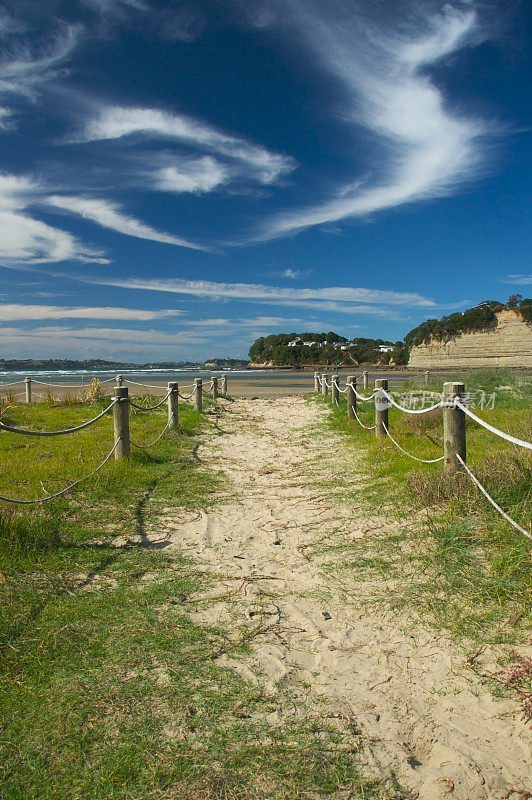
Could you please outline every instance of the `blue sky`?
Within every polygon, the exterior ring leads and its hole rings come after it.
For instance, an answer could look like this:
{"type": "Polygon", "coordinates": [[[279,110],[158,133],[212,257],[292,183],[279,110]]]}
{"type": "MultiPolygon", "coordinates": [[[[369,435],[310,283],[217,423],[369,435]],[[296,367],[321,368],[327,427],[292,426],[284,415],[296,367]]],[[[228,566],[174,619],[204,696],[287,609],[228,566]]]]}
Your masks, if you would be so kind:
{"type": "Polygon", "coordinates": [[[145,0],[8,0],[0,13],[0,357],[96,357],[142,361],[196,360],[216,355],[244,356],[256,336],[289,331],[334,330],[344,335],[398,339],[423,320],[515,293],[532,294],[531,136],[532,12],[528,3],[421,0],[215,0],[184,2],[145,0]]]}

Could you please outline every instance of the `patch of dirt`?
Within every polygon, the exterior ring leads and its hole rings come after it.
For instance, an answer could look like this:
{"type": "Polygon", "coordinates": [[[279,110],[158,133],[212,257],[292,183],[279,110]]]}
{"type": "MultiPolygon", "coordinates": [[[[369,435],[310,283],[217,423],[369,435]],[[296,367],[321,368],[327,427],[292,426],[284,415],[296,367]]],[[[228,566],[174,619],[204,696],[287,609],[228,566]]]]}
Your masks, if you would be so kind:
{"type": "MultiPolygon", "coordinates": [[[[302,711],[310,697],[325,697],[331,709],[354,720],[364,738],[367,763],[385,778],[392,774],[420,800],[454,797],[458,800],[499,800],[532,791],[530,732],[508,700],[496,699],[465,666],[463,654],[446,635],[350,600],[335,586],[334,576],[323,571],[324,556],[307,556],[309,544],[337,533],[360,539],[370,535],[367,531],[385,527],[388,531],[417,523],[414,516],[401,522],[377,513],[368,516],[366,507],[339,503],[316,484],[328,477],[342,445],[341,437],[328,433],[308,435],[327,412],[301,397],[239,400],[226,407],[221,422],[226,434],[223,438],[207,436],[197,454],[203,461],[227,474],[232,487],[214,511],[180,515],[168,508],[157,520],[153,535],[164,530],[172,548],[195,559],[200,567],[219,577],[215,590],[199,598],[191,617],[210,624],[228,622],[253,634],[251,656],[237,659],[225,651],[217,659],[274,692],[289,691],[302,711]],[[202,602],[215,596],[217,603],[202,602]]],[[[349,476],[351,489],[363,484],[364,474],[338,457],[337,471],[349,476]]],[[[367,596],[367,577],[361,575],[359,587],[352,587],[351,598],[367,596]]]]}

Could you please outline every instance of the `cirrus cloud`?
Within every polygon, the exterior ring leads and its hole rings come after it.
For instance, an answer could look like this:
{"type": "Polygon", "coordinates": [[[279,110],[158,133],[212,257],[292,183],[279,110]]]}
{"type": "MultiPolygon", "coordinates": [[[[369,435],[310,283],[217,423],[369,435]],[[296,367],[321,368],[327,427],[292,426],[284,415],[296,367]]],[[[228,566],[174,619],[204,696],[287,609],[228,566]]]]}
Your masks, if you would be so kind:
{"type": "MultiPolygon", "coordinates": [[[[342,88],[346,99],[342,114],[343,121],[351,127],[354,143],[362,128],[371,135],[375,150],[374,165],[363,180],[354,178],[350,184],[339,187],[336,195],[314,205],[282,211],[268,220],[256,239],[268,239],[339,220],[360,217],[408,203],[444,196],[476,176],[483,162],[483,138],[494,132],[494,126],[461,110],[454,110],[428,71],[447,56],[482,39],[482,25],[472,3],[446,4],[439,13],[431,13],[426,3],[411,4],[391,14],[388,22],[368,16],[368,7],[355,2],[340,4],[326,0],[318,4],[310,0],[293,0],[289,6],[284,4],[283,24],[292,28],[324,70],[335,78],[342,88]]],[[[375,5],[375,15],[381,14],[375,5]]]]}

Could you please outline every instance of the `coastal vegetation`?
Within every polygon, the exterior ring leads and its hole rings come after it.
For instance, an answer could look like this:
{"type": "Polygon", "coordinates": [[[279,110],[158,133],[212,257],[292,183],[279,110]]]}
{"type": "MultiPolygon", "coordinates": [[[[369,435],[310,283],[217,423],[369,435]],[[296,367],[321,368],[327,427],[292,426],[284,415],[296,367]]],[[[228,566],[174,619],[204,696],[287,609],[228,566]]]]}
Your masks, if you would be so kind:
{"type": "MultiPolygon", "coordinates": [[[[417,515],[418,525],[378,530],[361,539],[345,538],[316,543],[315,551],[327,557],[327,568],[349,595],[363,576],[373,589],[364,602],[406,614],[449,634],[463,647],[466,666],[474,670],[495,694],[513,697],[525,721],[532,721],[532,661],[518,646],[528,643],[532,614],[532,579],[529,540],[499,515],[464,473],[449,479],[444,477],[441,463],[418,465],[397,450],[390,440],[377,441],[374,435],[347,418],[345,400],[342,396],[338,406],[332,406],[325,426],[344,435],[348,451],[368,478],[364,486],[357,485],[353,500],[367,505],[370,514],[378,510],[392,519],[404,519],[406,514],[417,515]]],[[[468,419],[467,424],[468,465],[498,504],[526,530],[532,530],[532,454],[527,450],[512,446],[468,419]]],[[[504,370],[486,370],[466,375],[466,387],[470,392],[496,394],[494,406],[476,412],[491,425],[532,442],[532,380],[504,370]]],[[[443,448],[441,409],[419,416],[409,416],[393,408],[389,410],[390,431],[403,448],[419,458],[433,459],[443,448]]],[[[373,403],[359,403],[357,410],[363,424],[371,425],[373,403]]],[[[351,487],[339,477],[335,490],[341,500],[350,496],[351,487]]],[[[442,381],[432,381],[427,391],[442,392],[442,381]]],[[[314,396],[311,402],[328,403],[327,397],[314,396]]],[[[403,391],[417,391],[413,385],[405,385],[403,391]]]]}
{"type": "Polygon", "coordinates": [[[249,349],[249,356],[252,362],[258,364],[266,363],[278,366],[291,366],[295,367],[307,365],[346,364],[371,363],[377,361],[382,355],[379,350],[380,345],[392,347],[391,342],[382,339],[358,338],[350,340],[332,331],[319,333],[306,332],[302,333],[277,334],[258,338],[249,349]]]}
{"type": "Polygon", "coordinates": [[[0,359],[0,370],[7,371],[26,371],[30,373],[44,370],[48,371],[77,370],[91,371],[100,370],[110,370],[119,371],[123,369],[135,369],[139,370],[146,369],[165,369],[211,366],[218,368],[233,368],[247,365],[247,361],[242,359],[224,358],[215,357],[204,362],[175,361],[169,362],[157,362],[145,363],[117,362],[99,359],[76,360],[70,359],[0,359]]]}
{"type": "MultiPolygon", "coordinates": [[[[370,540],[351,540],[335,545],[331,569],[344,576],[344,586],[350,586],[350,578],[361,573],[374,578],[375,594],[367,600],[395,609],[417,613],[422,619],[452,633],[470,653],[489,645],[506,645],[505,665],[514,659],[513,646],[520,641],[532,619],[532,580],[530,566],[530,540],[508,524],[492,507],[464,473],[451,480],[444,477],[441,463],[418,465],[397,450],[389,439],[380,441],[347,417],[344,397],[331,409],[327,425],[344,435],[347,444],[370,479],[364,489],[357,486],[356,499],[385,510],[392,520],[395,514],[402,518],[407,510],[419,513],[419,525],[409,527],[399,535],[383,530],[370,540]]],[[[529,451],[512,445],[467,419],[468,465],[498,504],[526,530],[532,530],[532,456],[529,451]]],[[[466,390],[478,396],[496,394],[493,405],[476,412],[490,424],[524,440],[532,441],[532,380],[504,370],[486,370],[466,375],[466,390]]],[[[412,455],[429,460],[440,454],[443,443],[442,416],[440,409],[421,416],[409,416],[394,408],[389,411],[390,429],[398,443],[412,455]]],[[[532,719],[532,664],[522,663],[514,684],[509,679],[506,686],[522,703],[523,713],[532,719]]],[[[373,403],[359,403],[358,413],[364,425],[372,425],[373,403]]],[[[425,391],[442,392],[442,381],[432,381],[425,391]]],[[[412,385],[405,385],[402,391],[419,391],[412,385]]],[[[312,401],[325,404],[328,399],[317,396],[312,401]]],[[[510,675],[503,666],[499,678],[510,675]]],[[[345,494],[346,486],[340,486],[337,492],[345,494]]]]}
{"type": "MultiPolygon", "coordinates": [[[[205,397],[205,413],[199,414],[186,404],[180,405],[180,431],[167,433],[152,450],[134,450],[128,463],[110,460],[94,478],[58,500],[27,507],[0,505],[0,726],[0,794],[8,800],[177,800],[281,800],[332,795],[348,784],[351,798],[381,798],[378,782],[361,779],[357,767],[358,735],[316,706],[302,719],[286,713],[279,722],[280,701],[217,661],[224,653],[236,658],[246,652],[252,637],[247,627],[201,624],[192,619],[197,606],[217,602],[212,578],[168,545],[164,530],[157,534],[160,514],[193,515],[214,505],[226,481],[207,467],[197,453],[200,434],[221,437],[215,405],[205,397]]],[[[44,439],[0,434],[0,494],[25,499],[46,495],[89,472],[107,453],[113,439],[109,418],[73,436],[44,439]]],[[[109,399],[94,391],[91,405],[71,398],[24,406],[4,396],[1,416],[6,422],[35,429],[57,429],[79,424],[105,407],[109,399]]],[[[139,443],[151,442],[166,422],[163,408],[149,415],[131,408],[131,436],[139,443]]],[[[146,406],[159,400],[146,396],[146,406]]]]}
{"type": "Polygon", "coordinates": [[[463,312],[457,312],[443,317],[439,320],[435,319],[429,319],[410,331],[405,337],[404,341],[406,350],[410,351],[413,346],[428,343],[431,339],[448,340],[462,334],[497,327],[497,313],[506,310],[513,310],[520,315],[525,322],[532,323],[532,299],[523,298],[519,295],[512,295],[506,303],[497,300],[485,301],[463,312]]]}
{"type": "Polygon", "coordinates": [[[297,367],[307,365],[343,365],[371,363],[402,365],[408,364],[410,352],[414,346],[424,344],[433,340],[446,341],[464,333],[493,329],[497,328],[497,314],[505,310],[514,310],[527,324],[532,324],[532,299],[523,298],[519,295],[512,295],[506,303],[496,300],[483,301],[473,308],[447,315],[439,319],[428,319],[407,333],[403,341],[392,342],[385,340],[358,337],[350,340],[333,332],[323,333],[299,333],[278,334],[258,338],[249,349],[249,357],[253,363],[297,367]]]}

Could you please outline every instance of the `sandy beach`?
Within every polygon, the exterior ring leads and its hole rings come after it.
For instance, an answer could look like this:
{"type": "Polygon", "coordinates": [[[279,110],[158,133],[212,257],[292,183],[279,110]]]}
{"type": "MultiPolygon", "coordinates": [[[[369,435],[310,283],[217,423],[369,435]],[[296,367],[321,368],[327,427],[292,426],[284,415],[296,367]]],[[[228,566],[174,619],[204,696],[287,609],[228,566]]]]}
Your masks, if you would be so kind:
{"type": "MultiPolygon", "coordinates": [[[[266,371],[228,373],[228,392],[231,397],[240,398],[270,398],[294,395],[304,395],[314,391],[314,382],[313,371],[301,370],[264,370],[266,371]]],[[[37,401],[47,400],[51,397],[62,399],[69,396],[84,397],[89,392],[91,381],[90,377],[80,381],[75,378],[60,378],[46,377],[46,379],[32,378],[32,398],[37,401]]],[[[168,382],[174,379],[169,376],[164,379],[136,376],[130,379],[125,376],[122,384],[128,387],[131,394],[165,394],[168,382]]],[[[368,373],[371,386],[377,377],[388,377],[391,386],[399,387],[406,380],[411,380],[421,386],[424,380],[424,375],[417,372],[402,370],[389,371],[384,368],[368,367],[368,373]]],[[[190,389],[196,374],[202,377],[205,392],[210,385],[211,377],[199,369],[197,373],[191,372],[185,376],[179,374],[175,379],[179,384],[180,391],[187,393],[190,389]]],[[[17,375],[18,382],[12,385],[4,378],[0,386],[0,394],[12,393],[16,400],[23,401],[25,397],[25,386],[17,375]]],[[[342,385],[348,375],[360,376],[363,369],[359,368],[350,370],[338,370],[340,382],[342,385]]],[[[101,388],[107,394],[111,395],[115,384],[114,380],[103,381],[101,388]]],[[[323,372],[331,373],[331,369],[323,368],[323,372]]],[[[220,383],[220,373],[215,373],[220,383]]]]}

